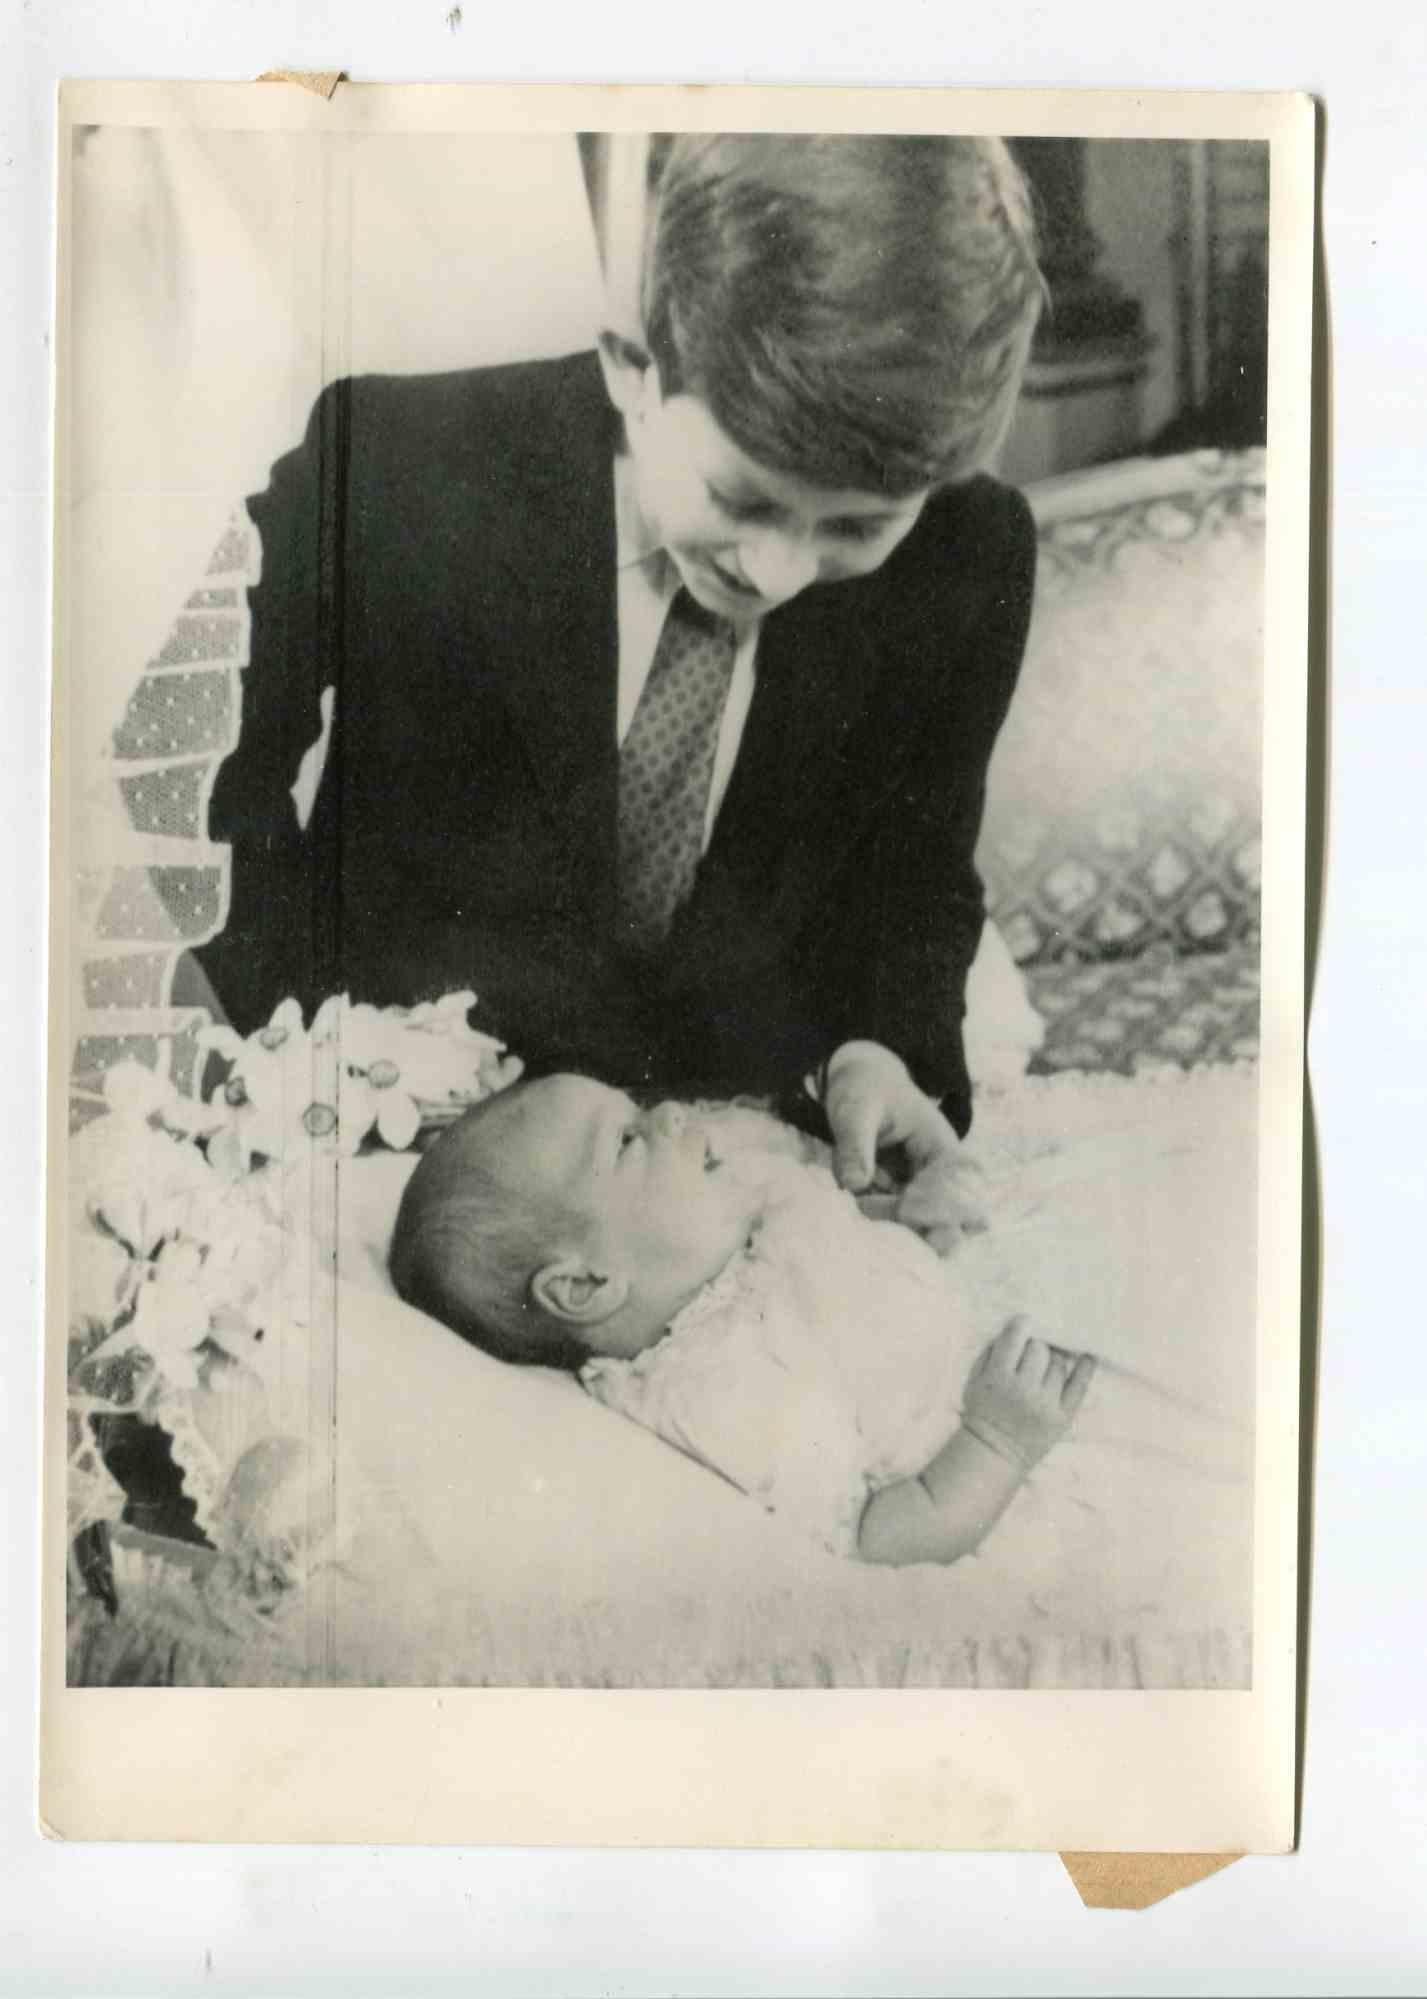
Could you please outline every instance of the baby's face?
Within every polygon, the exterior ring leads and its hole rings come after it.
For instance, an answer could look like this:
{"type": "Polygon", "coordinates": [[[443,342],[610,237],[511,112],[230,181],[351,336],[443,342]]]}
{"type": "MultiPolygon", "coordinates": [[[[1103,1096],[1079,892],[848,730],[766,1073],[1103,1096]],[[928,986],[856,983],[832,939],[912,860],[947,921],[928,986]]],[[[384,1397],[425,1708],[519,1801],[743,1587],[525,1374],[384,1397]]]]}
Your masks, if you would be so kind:
{"type": "Polygon", "coordinates": [[[499,1170],[510,1190],[570,1217],[578,1240],[551,1244],[552,1252],[577,1251],[596,1269],[629,1279],[629,1305],[607,1325],[592,1326],[587,1334],[591,1352],[627,1357],[656,1342],[677,1312],[745,1245],[757,1211],[756,1195],[718,1157],[697,1114],[673,1103],[641,1111],[627,1095],[587,1078],[561,1074],[529,1083],[513,1096],[498,1132],[499,1170]]]}

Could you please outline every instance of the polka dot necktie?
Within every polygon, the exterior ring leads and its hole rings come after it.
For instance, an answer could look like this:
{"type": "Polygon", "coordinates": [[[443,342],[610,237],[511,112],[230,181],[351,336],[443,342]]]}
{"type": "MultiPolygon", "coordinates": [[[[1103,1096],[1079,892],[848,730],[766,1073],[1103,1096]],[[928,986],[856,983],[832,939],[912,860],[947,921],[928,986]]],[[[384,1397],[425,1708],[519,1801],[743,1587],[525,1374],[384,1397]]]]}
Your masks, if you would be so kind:
{"type": "Polygon", "coordinates": [[[733,625],[704,611],[683,588],[670,605],[648,677],[620,754],[618,847],[620,939],[627,951],[647,955],[665,938],[675,912],[690,891],[702,851],[704,822],[720,724],[737,646],[733,625]]]}

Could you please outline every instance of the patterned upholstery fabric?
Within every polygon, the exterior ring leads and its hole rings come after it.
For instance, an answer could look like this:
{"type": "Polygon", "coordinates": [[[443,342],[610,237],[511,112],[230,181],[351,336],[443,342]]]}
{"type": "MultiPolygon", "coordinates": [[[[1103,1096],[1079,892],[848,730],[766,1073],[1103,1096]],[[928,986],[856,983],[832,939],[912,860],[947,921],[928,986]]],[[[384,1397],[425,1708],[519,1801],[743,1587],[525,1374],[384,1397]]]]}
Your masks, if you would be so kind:
{"type": "Polygon", "coordinates": [[[1257,934],[1259,891],[1259,792],[1263,513],[1262,457],[1205,454],[1084,476],[1092,513],[1066,512],[1075,488],[1059,481],[1040,505],[1041,557],[1035,613],[1022,682],[994,762],[980,859],[992,912],[1017,961],[1025,966],[1134,957],[1157,942],[1187,954],[1250,943],[1257,934]]]}
{"type": "MultiPolygon", "coordinates": [[[[993,763],[980,861],[992,910],[1049,1029],[1036,1068],[1138,1068],[1239,1058],[1253,1052],[1257,1028],[1263,454],[1199,453],[1160,462],[1136,461],[1051,482],[1031,494],[1041,531],[1040,579],[1023,681],[993,763]]],[[[171,1006],[173,966],[184,947],[213,935],[226,916],[226,853],[206,843],[207,798],[218,763],[236,741],[248,639],[246,589],[258,576],[258,538],[240,509],[158,654],[142,668],[112,734],[112,763],[101,780],[117,788],[124,830],[117,850],[100,838],[79,859],[74,883],[80,952],[72,1101],[77,1122],[96,1113],[103,1071],[124,1054],[166,1068],[182,1089],[192,1087],[200,1013],[171,1006]]]]}
{"type": "Polygon", "coordinates": [[[1046,1022],[1046,1039],[1030,1064],[1034,1074],[1068,1070],[1111,1070],[1126,1074],[1255,1058],[1258,1051],[1259,995],[1259,953],[1257,941],[1225,950],[1180,956],[1167,944],[1155,945],[1135,960],[1036,965],[1025,969],[1031,1003],[1046,1022]]]}
{"type": "Polygon", "coordinates": [[[1022,683],[994,759],[980,859],[991,909],[1048,1030],[1033,1069],[1141,1069],[1248,1058],[1256,1053],[1258,1032],[1264,467],[1262,453],[1197,453],[1161,462],[1137,461],[1048,483],[1030,495],[1042,533],[1037,598],[1022,683]]]}

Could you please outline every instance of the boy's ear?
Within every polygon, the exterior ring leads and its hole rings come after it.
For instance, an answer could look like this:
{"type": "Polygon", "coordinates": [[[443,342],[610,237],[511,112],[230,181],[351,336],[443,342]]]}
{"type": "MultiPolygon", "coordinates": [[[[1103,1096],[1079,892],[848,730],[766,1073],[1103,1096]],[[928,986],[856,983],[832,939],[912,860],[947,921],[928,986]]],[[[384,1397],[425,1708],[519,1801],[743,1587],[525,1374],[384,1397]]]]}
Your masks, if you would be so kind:
{"type": "Polygon", "coordinates": [[[586,1263],[574,1258],[566,1258],[543,1267],[530,1279],[531,1296],[550,1317],[570,1326],[591,1327],[601,1324],[619,1310],[627,1298],[630,1285],[626,1276],[595,1271],[586,1263]]]}
{"type": "Polygon", "coordinates": [[[644,413],[652,396],[658,396],[657,372],[649,352],[638,342],[608,329],[599,336],[599,357],[608,393],[614,406],[627,421],[635,421],[644,413]]]}

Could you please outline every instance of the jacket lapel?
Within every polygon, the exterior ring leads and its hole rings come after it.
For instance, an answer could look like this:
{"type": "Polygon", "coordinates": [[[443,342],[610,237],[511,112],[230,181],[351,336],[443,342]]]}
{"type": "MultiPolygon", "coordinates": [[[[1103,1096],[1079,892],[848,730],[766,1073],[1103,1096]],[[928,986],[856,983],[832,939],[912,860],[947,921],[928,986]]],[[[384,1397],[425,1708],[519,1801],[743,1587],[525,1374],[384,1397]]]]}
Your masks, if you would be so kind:
{"type": "Polygon", "coordinates": [[[863,751],[879,662],[860,615],[857,592],[831,586],[811,591],[768,619],[760,636],[756,687],[740,754],[718,824],[711,854],[737,867],[740,852],[755,844],[765,864],[774,852],[781,852],[783,885],[779,898],[800,897],[808,864],[821,870],[857,836],[862,819],[850,790],[878,780],[863,751]]]}
{"type": "Polygon", "coordinates": [[[583,357],[560,375],[542,433],[518,440],[512,459],[505,515],[489,556],[488,607],[483,621],[511,713],[527,751],[536,789],[568,857],[575,892],[598,920],[612,902],[617,784],[616,717],[617,671],[613,486],[614,422],[594,357],[583,357]]]}

